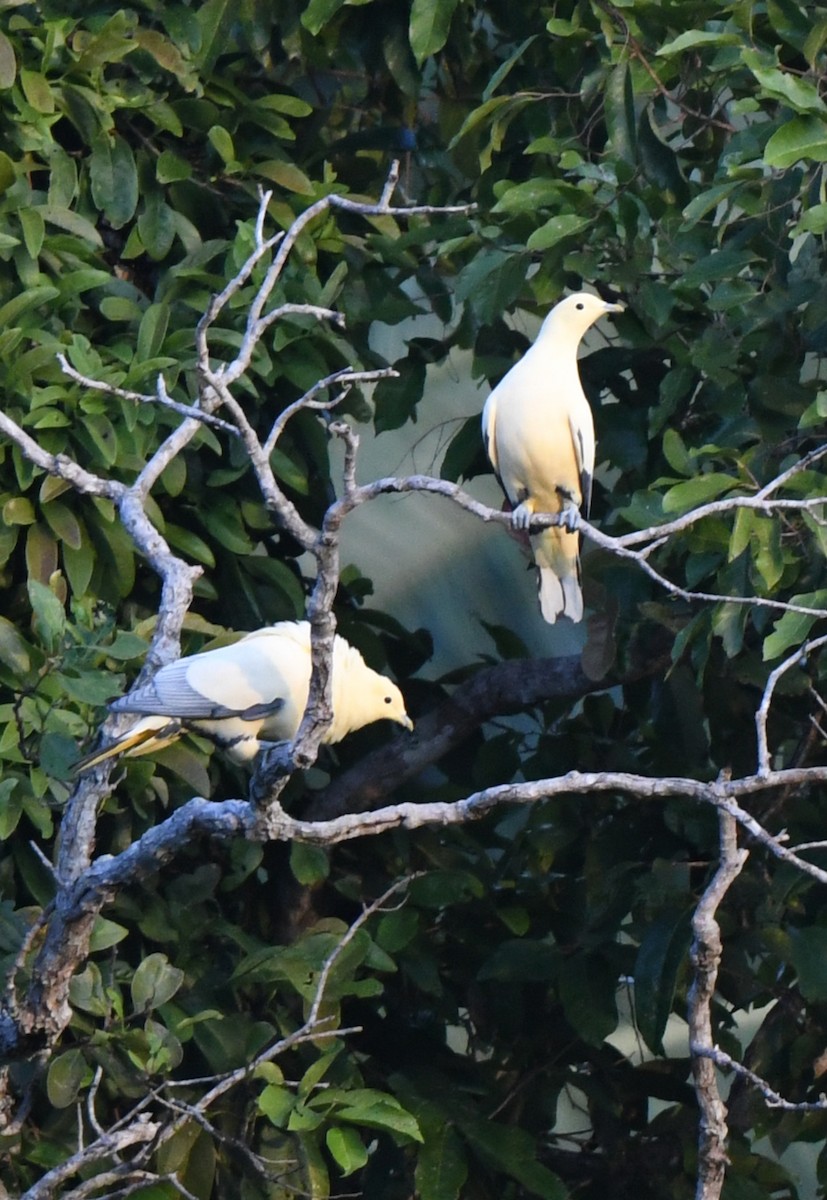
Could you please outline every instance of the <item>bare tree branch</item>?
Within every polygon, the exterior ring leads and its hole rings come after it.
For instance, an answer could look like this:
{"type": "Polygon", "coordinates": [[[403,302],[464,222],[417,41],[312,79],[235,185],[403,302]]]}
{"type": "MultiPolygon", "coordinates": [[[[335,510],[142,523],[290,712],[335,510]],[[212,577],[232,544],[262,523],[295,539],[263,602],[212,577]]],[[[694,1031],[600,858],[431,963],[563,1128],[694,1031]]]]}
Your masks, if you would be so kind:
{"type": "Polygon", "coordinates": [[[695,1200],[719,1200],[729,1159],[726,1153],[727,1130],[725,1106],[719,1092],[713,1062],[704,1052],[713,1046],[712,1005],[722,951],[720,928],[716,919],[716,912],[728,890],[744,866],[749,853],[737,846],[737,823],[729,813],[719,812],[720,857],[717,869],[694,913],[692,921],[693,941],[690,952],[693,974],[688,1000],[689,1041],[695,1087],[701,1112],[698,1175],[695,1200]]]}

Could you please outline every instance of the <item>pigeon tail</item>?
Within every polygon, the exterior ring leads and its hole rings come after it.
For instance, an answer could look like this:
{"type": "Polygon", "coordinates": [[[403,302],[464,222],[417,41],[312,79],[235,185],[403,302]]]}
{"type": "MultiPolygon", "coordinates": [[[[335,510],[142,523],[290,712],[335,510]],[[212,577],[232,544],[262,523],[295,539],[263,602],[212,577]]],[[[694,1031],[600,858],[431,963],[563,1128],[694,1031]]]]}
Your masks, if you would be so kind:
{"type": "Polygon", "coordinates": [[[569,533],[563,529],[553,527],[531,540],[538,571],[539,600],[543,617],[548,623],[554,623],[560,615],[566,616],[574,622],[582,621],[584,609],[580,580],[580,571],[578,551],[579,535],[569,533]]]}

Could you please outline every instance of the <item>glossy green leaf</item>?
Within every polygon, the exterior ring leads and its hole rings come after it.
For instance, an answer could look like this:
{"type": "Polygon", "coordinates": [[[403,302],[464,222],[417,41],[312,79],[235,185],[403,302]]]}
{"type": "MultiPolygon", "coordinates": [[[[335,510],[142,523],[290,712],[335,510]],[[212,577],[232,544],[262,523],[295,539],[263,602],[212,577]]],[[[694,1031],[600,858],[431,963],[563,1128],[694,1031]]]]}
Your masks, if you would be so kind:
{"type": "Polygon", "coordinates": [[[764,161],[768,167],[785,169],[802,160],[810,160],[820,162],[827,161],[827,122],[815,116],[797,116],[779,126],[767,141],[764,151],[764,161]]]}
{"type": "Polygon", "coordinates": [[[796,111],[803,113],[819,113],[822,119],[827,118],[827,109],[814,83],[793,73],[772,67],[767,67],[759,54],[751,49],[743,53],[743,60],[752,72],[764,91],[796,111]]]}

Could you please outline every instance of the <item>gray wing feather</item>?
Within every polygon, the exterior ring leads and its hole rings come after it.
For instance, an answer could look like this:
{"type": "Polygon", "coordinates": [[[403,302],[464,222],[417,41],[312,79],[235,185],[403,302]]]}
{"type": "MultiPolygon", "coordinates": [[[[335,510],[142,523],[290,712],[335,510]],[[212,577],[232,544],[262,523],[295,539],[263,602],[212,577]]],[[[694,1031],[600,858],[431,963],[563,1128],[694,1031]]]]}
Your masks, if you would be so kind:
{"type": "Polygon", "coordinates": [[[211,720],[238,717],[247,720],[256,720],[278,712],[284,705],[284,699],[280,697],[250,705],[245,710],[229,707],[201,694],[190,685],[186,674],[192,660],[181,659],[164,667],[147,685],[113,702],[110,706],[111,711],[175,717],[185,720],[211,720]]]}

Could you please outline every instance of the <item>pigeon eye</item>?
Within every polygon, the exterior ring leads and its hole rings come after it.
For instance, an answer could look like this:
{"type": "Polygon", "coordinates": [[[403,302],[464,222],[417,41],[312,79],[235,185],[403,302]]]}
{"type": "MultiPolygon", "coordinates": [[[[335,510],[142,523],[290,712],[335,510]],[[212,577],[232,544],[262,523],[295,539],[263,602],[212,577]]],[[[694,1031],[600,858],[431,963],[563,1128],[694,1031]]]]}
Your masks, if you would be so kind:
{"type": "Polygon", "coordinates": [[[392,703],[392,698],[391,696],[387,696],[384,698],[384,702],[388,705],[392,703]]]}
{"type": "Polygon", "coordinates": [[[582,302],[578,302],[575,307],[579,310],[583,310],[585,306],[582,302]]]}

